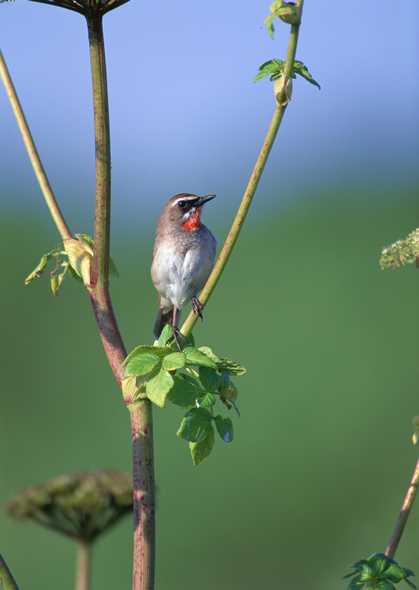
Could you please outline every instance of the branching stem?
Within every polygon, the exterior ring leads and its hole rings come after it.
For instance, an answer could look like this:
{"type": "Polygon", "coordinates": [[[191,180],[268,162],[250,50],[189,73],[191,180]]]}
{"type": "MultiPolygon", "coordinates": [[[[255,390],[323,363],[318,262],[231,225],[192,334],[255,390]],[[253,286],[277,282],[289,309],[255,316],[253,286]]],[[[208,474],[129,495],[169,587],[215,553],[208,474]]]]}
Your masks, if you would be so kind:
{"type": "MultiPolygon", "coordinates": [[[[109,118],[104,41],[101,14],[95,13],[87,15],[92,76],[96,147],[96,205],[94,239],[94,254],[91,276],[91,299],[105,351],[117,382],[121,385],[124,376],[122,365],[126,352],[112,307],[109,291],[110,221],[111,215],[111,164],[109,118]]],[[[150,401],[146,400],[130,406],[133,471],[133,509],[134,529],[132,590],[153,590],[154,584],[155,554],[155,499],[153,445],[152,410],[150,401]]]]}
{"type": "MultiPolygon", "coordinates": [[[[272,117],[271,122],[255,164],[242,197],[241,202],[213,269],[199,297],[200,302],[205,305],[208,301],[219,280],[232,252],[244,223],[274,142],[289,100],[286,95],[287,81],[290,79],[295,58],[300,25],[292,25],[289,39],[286,62],[284,68],[283,96],[276,96],[277,103],[272,117]]],[[[192,331],[198,316],[191,312],[183,324],[181,332],[185,337],[192,331]]],[[[297,4],[301,18],[304,0],[300,0],[297,4]]]]}
{"type": "Polygon", "coordinates": [[[1,554],[0,555],[0,587],[3,590],[19,590],[16,582],[6,563],[1,554]]]}
{"type": "Polygon", "coordinates": [[[25,146],[46,203],[55,224],[60,235],[63,240],[70,239],[72,236],[69,228],[64,218],[54,194],[43,166],[36,147],[17,94],[6,63],[1,50],[0,53],[0,75],[4,85],[22,137],[25,146]]]}
{"type": "Polygon", "coordinates": [[[396,552],[412,508],[415,500],[419,483],[419,459],[416,463],[413,475],[407,491],[403,501],[401,509],[397,519],[395,527],[385,551],[385,555],[393,559],[396,552]]]}

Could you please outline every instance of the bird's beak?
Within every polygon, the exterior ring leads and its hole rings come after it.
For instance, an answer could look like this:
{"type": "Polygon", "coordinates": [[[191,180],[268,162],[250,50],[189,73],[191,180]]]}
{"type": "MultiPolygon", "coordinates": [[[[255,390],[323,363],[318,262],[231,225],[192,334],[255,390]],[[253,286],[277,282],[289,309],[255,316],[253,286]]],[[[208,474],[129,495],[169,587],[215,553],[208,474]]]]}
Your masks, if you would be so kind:
{"type": "Polygon", "coordinates": [[[203,206],[203,205],[216,197],[216,195],[214,194],[210,194],[203,196],[199,197],[199,199],[195,207],[199,207],[203,206]]]}

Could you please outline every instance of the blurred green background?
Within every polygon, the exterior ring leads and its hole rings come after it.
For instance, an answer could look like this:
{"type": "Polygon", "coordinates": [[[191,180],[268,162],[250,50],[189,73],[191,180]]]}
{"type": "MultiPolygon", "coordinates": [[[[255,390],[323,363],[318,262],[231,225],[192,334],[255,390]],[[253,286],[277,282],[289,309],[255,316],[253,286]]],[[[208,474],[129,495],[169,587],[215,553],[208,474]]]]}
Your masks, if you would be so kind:
{"type": "MultiPolygon", "coordinates": [[[[340,578],[352,561],[384,547],[392,529],[417,455],[410,442],[412,416],[419,413],[418,395],[419,371],[417,272],[414,268],[380,272],[377,261],[380,248],[416,227],[418,215],[418,186],[400,188],[397,195],[360,186],[341,191],[306,193],[263,216],[265,199],[279,197],[261,190],[257,197],[256,214],[243,232],[240,243],[196,333],[197,341],[246,364],[249,376],[239,378],[241,418],[235,418],[236,439],[231,446],[218,442],[211,458],[196,469],[192,466],[186,444],[174,436],[180,413],[175,407],[155,411],[158,500],[158,589],[171,590],[191,588],[214,589],[285,587],[292,589],[332,590],[345,587],[340,578]]],[[[0,437],[1,458],[0,499],[2,504],[21,488],[67,471],[108,467],[130,469],[129,419],[104,358],[86,296],[69,276],[59,297],[51,297],[45,278],[25,288],[22,280],[43,252],[58,241],[41,203],[28,217],[17,212],[4,215],[1,222],[1,263],[3,282],[0,303],[3,314],[1,410],[0,437]]],[[[111,286],[127,346],[150,341],[156,300],[148,275],[152,229],[144,229],[141,233],[116,231],[112,250],[122,275],[111,286]]],[[[71,588],[74,549],[70,542],[30,524],[15,524],[1,513],[1,549],[23,588],[71,588]]],[[[131,522],[127,521],[98,543],[94,561],[93,588],[128,588],[130,582],[131,522]]],[[[419,513],[415,509],[398,553],[401,563],[419,571],[418,547],[419,513]]],[[[220,239],[228,227],[227,222],[214,227],[220,239]]]]}

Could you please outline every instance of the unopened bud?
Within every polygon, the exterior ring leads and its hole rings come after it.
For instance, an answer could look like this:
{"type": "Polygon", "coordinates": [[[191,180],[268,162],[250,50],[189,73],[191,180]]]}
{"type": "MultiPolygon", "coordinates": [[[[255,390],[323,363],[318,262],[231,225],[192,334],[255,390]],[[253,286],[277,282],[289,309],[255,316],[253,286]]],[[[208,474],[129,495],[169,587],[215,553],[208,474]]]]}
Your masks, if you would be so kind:
{"type": "Polygon", "coordinates": [[[291,99],[292,95],[292,81],[289,77],[284,88],[284,78],[281,74],[281,76],[277,78],[273,81],[273,85],[274,95],[276,100],[280,106],[286,106],[291,99]]]}
{"type": "Polygon", "coordinates": [[[93,249],[85,242],[78,239],[69,239],[64,242],[65,250],[68,256],[68,259],[72,268],[81,279],[86,287],[90,287],[90,274],[91,262],[93,255],[93,249]]]}

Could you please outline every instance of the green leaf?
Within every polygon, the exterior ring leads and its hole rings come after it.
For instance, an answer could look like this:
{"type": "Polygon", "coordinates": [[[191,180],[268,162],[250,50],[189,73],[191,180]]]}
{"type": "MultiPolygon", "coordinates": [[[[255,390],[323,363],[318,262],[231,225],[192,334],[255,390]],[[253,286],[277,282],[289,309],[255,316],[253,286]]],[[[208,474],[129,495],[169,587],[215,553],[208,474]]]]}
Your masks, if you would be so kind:
{"type": "Polygon", "coordinates": [[[164,357],[173,352],[170,348],[166,347],[162,347],[143,345],[139,345],[132,350],[128,355],[124,361],[123,365],[126,366],[130,363],[132,359],[136,357],[146,353],[151,354],[158,357],[161,361],[164,357]]]}
{"type": "Polygon", "coordinates": [[[173,329],[171,325],[167,324],[163,327],[163,328],[157,343],[159,347],[165,347],[170,339],[173,338],[173,329]]]}
{"type": "Polygon", "coordinates": [[[295,59],[293,69],[294,75],[297,74],[304,78],[305,79],[310,83],[321,89],[320,85],[319,84],[312,76],[307,67],[303,62],[296,60],[295,59]]]}
{"type": "Polygon", "coordinates": [[[273,39],[275,30],[273,22],[276,16],[272,15],[268,15],[264,20],[264,25],[266,28],[270,38],[273,39]]]}
{"type": "Polygon", "coordinates": [[[205,354],[196,348],[192,347],[186,347],[183,351],[186,357],[186,363],[189,365],[204,366],[215,369],[217,364],[212,360],[205,354]]]}
{"type": "Polygon", "coordinates": [[[146,391],[148,399],[160,407],[164,407],[167,397],[169,392],[173,386],[174,382],[173,377],[165,370],[161,369],[157,375],[151,379],[146,383],[146,391]]]}
{"type": "Polygon", "coordinates": [[[204,393],[197,379],[185,374],[176,374],[174,377],[174,384],[168,395],[168,400],[174,404],[183,407],[187,407],[195,405],[196,399],[202,396],[204,393]]]}
{"type": "Polygon", "coordinates": [[[219,363],[218,363],[217,367],[220,372],[226,372],[231,375],[241,376],[247,373],[247,369],[245,367],[234,361],[228,360],[230,359],[221,358],[219,363]]]}
{"type": "Polygon", "coordinates": [[[263,63],[259,68],[258,72],[254,80],[255,82],[269,76],[271,80],[275,79],[282,75],[284,69],[285,61],[277,59],[273,59],[263,63]]]}
{"type": "Polygon", "coordinates": [[[25,285],[29,285],[34,279],[39,278],[45,269],[48,263],[50,256],[49,252],[48,254],[44,254],[41,258],[39,262],[32,272],[26,277],[24,281],[25,285]]]}
{"type": "Polygon", "coordinates": [[[229,443],[233,441],[233,424],[230,418],[224,418],[220,415],[215,416],[215,422],[218,433],[220,437],[225,443],[229,443]]]}
{"type": "Polygon", "coordinates": [[[216,363],[220,362],[220,358],[216,355],[210,347],[206,346],[201,346],[197,349],[199,350],[216,363]]]}
{"type": "Polygon", "coordinates": [[[125,368],[125,376],[142,376],[146,375],[154,370],[160,364],[161,360],[157,355],[150,352],[146,352],[137,355],[130,359],[125,368]]]}
{"type": "Polygon", "coordinates": [[[207,391],[212,392],[218,393],[218,389],[221,383],[221,376],[214,369],[207,367],[199,367],[199,378],[202,385],[207,391]]]}
{"type": "Polygon", "coordinates": [[[284,5],[277,9],[276,9],[275,13],[282,21],[292,25],[298,25],[300,22],[299,12],[297,8],[294,4],[290,3],[284,3],[284,5]]]}
{"type": "Polygon", "coordinates": [[[184,367],[186,362],[186,358],[184,352],[174,352],[164,357],[162,367],[169,371],[179,369],[184,367]]]}
{"type": "Polygon", "coordinates": [[[213,448],[215,440],[214,430],[212,426],[211,426],[206,438],[202,441],[198,442],[190,442],[189,445],[190,450],[193,463],[196,466],[209,456],[213,448]]]}
{"type": "Polygon", "coordinates": [[[67,272],[70,266],[68,262],[62,262],[57,269],[53,270],[50,274],[50,284],[51,290],[54,296],[57,296],[60,288],[67,272]]]}
{"type": "Polygon", "coordinates": [[[176,435],[190,442],[200,442],[204,440],[212,429],[211,421],[212,417],[210,413],[204,408],[193,408],[184,416],[176,435]]]}
{"type": "Polygon", "coordinates": [[[359,580],[359,576],[356,576],[358,577],[352,579],[349,584],[348,586],[348,590],[358,590],[363,587],[364,583],[359,580]]]}
{"type": "Polygon", "coordinates": [[[197,406],[200,407],[210,409],[215,405],[216,401],[216,396],[213,394],[209,392],[208,391],[205,395],[198,399],[196,401],[197,406]]]}

